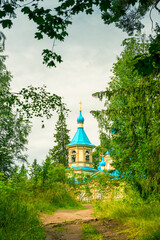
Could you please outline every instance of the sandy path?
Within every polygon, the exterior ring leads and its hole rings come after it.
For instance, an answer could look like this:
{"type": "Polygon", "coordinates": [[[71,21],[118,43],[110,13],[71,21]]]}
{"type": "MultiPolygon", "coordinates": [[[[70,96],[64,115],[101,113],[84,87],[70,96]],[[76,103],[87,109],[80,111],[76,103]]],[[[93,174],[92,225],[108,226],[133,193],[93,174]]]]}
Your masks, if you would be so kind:
{"type": "Polygon", "coordinates": [[[43,214],[41,215],[41,219],[44,226],[46,230],[46,240],[85,240],[85,239],[82,235],[81,227],[83,223],[88,223],[96,227],[98,230],[103,236],[103,240],[107,239],[110,240],[127,240],[126,235],[121,232],[124,228],[123,226],[118,224],[112,220],[108,220],[102,221],[100,218],[99,220],[94,217],[92,205],[85,205],[86,209],[82,210],[75,211],[73,210],[57,210],[53,215],[43,214]]]}
{"type": "Polygon", "coordinates": [[[83,221],[94,220],[95,218],[93,214],[93,210],[92,205],[83,205],[88,208],[87,209],[75,211],[76,210],[57,210],[53,215],[43,214],[42,214],[41,218],[44,225],[53,224],[60,224],[68,222],[73,222],[79,220],[83,221]]]}

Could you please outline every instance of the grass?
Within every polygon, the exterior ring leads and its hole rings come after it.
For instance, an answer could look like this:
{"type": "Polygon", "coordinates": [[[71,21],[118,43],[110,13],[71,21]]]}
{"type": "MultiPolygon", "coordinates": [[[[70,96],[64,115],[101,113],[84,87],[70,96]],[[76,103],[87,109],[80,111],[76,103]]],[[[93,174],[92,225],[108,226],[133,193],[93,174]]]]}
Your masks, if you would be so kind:
{"type": "Polygon", "coordinates": [[[34,188],[26,186],[8,185],[4,182],[0,180],[0,240],[44,240],[45,238],[44,229],[39,219],[39,213],[42,212],[52,214],[55,210],[61,208],[76,209],[83,209],[84,207],[79,203],[75,200],[64,184],[55,184],[54,188],[44,188],[40,187],[34,188]]]}
{"type": "Polygon", "coordinates": [[[97,229],[95,229],[97,228],[89,224],[83,224],[82,227],[82,233],[84,238],[82,239],[84,239],[88,238],[86,239],[97,240],[103,240],[103,238],[102,233],[101,235],[97,229]]]}
{"type": "Polygon", "coordinates": [[[62,186],[56,185],[57,187],[56,189],[52,189],[44,190],[43,191],[40,189],[37,190],[34,197],[32,197],[32,200],[35,207],[39,212],[43,212],[48,214],[52,214],[55,210],[60,209],[76,209],[74,210],[84,209],[84,208],[81,203],[77,202],[74,198],[65,188],[65,186],[62,186]]]}
{"type": "Polygon", "coordinates": [[[21,200],[21,199],[13,194],[8,194],[6,198],[1,195],[0,200],[0,239],[3,240],[18,240],[16,239],[22,240],[20,239],[26,240],[30,239],[31,240],[43,240],[45,239],[44,234],[44,230],[38,218],[38,216],[37,212],[33,206],[32,204],[22,201],[21,200]]]}
{"type": "Polygon", "coordinates": [[[55,231],[62,232],[67,228],[64,227],[58,227],[54,228],[55,231]]]}
{"type": "Polygon", "coordinates": [[[125,199],[117,200],[113,200],[107,201],[103,203],[97,203],[96,208],[95,210],[96,214],[102,218],[111,218],[117,221],[117,222],[121,222],[125,224],[126,228],[125,232],[127,232],[130,237],[130,239],[143,240],[160,240],[160,203],[157,201],[153,200],[149,202],[148,203],[144,201],[137,196],[132,197],[130,196],[129,198],[125,199]]]}

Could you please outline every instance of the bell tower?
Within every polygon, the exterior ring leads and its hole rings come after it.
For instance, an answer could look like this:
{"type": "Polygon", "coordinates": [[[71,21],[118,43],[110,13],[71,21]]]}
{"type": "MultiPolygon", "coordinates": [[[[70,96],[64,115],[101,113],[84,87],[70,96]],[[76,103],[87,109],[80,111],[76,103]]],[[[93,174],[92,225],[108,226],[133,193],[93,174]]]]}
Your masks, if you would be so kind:
{"type": "Polygon", "coordinates": [[[69,152],[69,167],[73,169],[78,173],[85,173],[90,174],[96,171],[98,171],[93,168],[92,157],[92,152],[95,145],[91,144],[91,143],[86,134],[83,127],[84,123],[84,118],[82,115],[82,102],[80,102],[80,111],[79,115],[77,119],[77,123],[78,125],[77,130],[71,142],[66,146],[69,152]]]}

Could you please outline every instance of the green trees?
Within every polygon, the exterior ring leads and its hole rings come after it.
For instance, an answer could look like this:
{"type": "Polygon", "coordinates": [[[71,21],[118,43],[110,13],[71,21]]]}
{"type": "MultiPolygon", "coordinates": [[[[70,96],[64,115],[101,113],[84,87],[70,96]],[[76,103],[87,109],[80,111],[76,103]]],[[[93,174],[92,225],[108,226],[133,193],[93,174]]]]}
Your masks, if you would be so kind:
{"type": "MultiPolygon", "coordinates": [[[[12,77],[9,71],[6,69],[5,62],[6,56],[0,56],[0,133],[0,172],[2,172],[6,175],[10,174],[14,171],[15,161],[26,161],[26,157],[23,152],[26,148],[27,141],[27,137],[30,131],[31,127],[31,122],[30,120],[33,116],[40,117],[46,116],[47,119],[53,117],[53,112],[57,111],[58,112],[61,107],[62,103],[61,98],[55,94],[51,94],[45,90],[45,87],[39,87],[35,88],[31,86],[27,88],[23,88],[20,92],[16,93],[12,93],[10,89],[10,84],[12,77]]],[[[43,120],[42,122],[42,128],[44,125],[43,120]]],[[[64,110],[65,112],[65,106],[63,105],[64,110]]]]}
{"type": "Polygon", "coordinates": [[[25,160],[25,155],[24,157],[23,150],[25,149],[25,145],[27,142],[27,137],[29,133],[30,129],[30,127],[27,120],[24,120],[22,116],[18,113],[17,109],[14,106],[14,99],[12,96],[11,98],[10,89],[11,74],[8,72],[4,63],[5,59],[5,57],[1,56],[0,59],[0,133],[1,131],[0,138],[0,172],[2,172],[6,175],[8,175],[13,169],[13,164],[15,160],[25,160]]]}
{"type": "Polygon", "coordinates": [[[106,101],[104,105],[108,108],[102,112],[106,112],[105,121],[107,118],[108,128],[111,132],[113,129],[115,133],[112,138],[110,146],[112,150],[114,160],[113,164],[123,178],[137,188],[142,197],[147,197],[154,193],[159,193],[160,175],[159,169],[160,157],[159,152],[160,136],[159,138],[160,129],[159,120],[160,116],[159,112],[160,108],[158,102],[160,94],[160,88],[159,75],[152,74],[145,77],[137,72],[139,71],[134,71],[134,66],[133,59],[138,54],[148,54],[148,50],[149,42],[145,40],[145,36],[130,38],[123,41],[124,50],[113,67],[113,76],[108,88],[103,92],[94,94],[101,99],[105,97],[106,101]]]}
{"type": "Polygon", "coordinates": [[[68,164],[68,150],[66,149],[66,145],[69,143],[70,139],[69,134],[68,136],[69,131],[67,128],[66,120],[67,112],[64,106],[62,104],[62,107],[60,108],[58,121],[57,121],[55,129],[56,133],[53,135],[55,139],[55,144],[56,144],[53,148],[49,150],[49,155],[54,163],[64,164],[66,167],[68,164]]]}

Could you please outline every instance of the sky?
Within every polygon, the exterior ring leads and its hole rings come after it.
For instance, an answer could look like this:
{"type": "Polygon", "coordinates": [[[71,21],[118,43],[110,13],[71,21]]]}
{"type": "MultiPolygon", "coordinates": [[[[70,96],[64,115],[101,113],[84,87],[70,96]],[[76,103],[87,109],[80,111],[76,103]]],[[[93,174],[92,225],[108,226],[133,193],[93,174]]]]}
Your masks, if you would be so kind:
{"type": "MultiPolygon", "coordinates": [[[[8,57],[6,63],[8,69],[12,74],[13,78],[11,86],[13,92],[18,91],[23,87],[31,85],[36,87],[46,85],[48,91],[63,97],[63,100],[71,111],[67,119],[67,123],[71,139],[72,139],[77,129],[77,118],[79,114],[79,102],[82,101],[82,114],[85,119],[84,125],[84,129],[92,144],[99,145],[99,141],[98,126],[97,122],[90,113],[91,110],[103,109],[103,103],[97,99],[92,97],[92,93],[105,89],[110,81],[111,73],[111,69],[122,49],[121,44],[124,39],[128,37],[126,33],[112,25],[105,25],[101,19],[100,12],[97,10],[92,16],[83,14],[76,16],[72,19],[73,23],[68,29],[69,35],[64,42],[56,42],[55,47],[56,52],[62,55],[63,63],[57,64],[57,68],[48,68],[42,64],[42,58],[41,54],[43,49],[52,47],[52,41],[46,38],[39,41],[34,38],[34,33],[36,29],[35,24],[27,19],[27,17],[18,12],[18,17],[14,21],[13,27],[9,30],[3,30],[7,38],[5,53],[8,57]]],[[[35,158],[41,163],[44,161],[49,149],[54,146],[54,140],[53,135],[55,131],[55,124],[58,117],[56,113],[51,119],[45,121],[45,128],[41,129],[41,119],[35,118],[34,117],[32,131],[29,136],[27,149],[28,161],[31,164],[35,158]]],[[[47,7],[52,7],[53,1],[48,0],[44,1],[47,7]]],[[[151,23],[146,19],[146,33],[151,27],[151,23]]]]}

